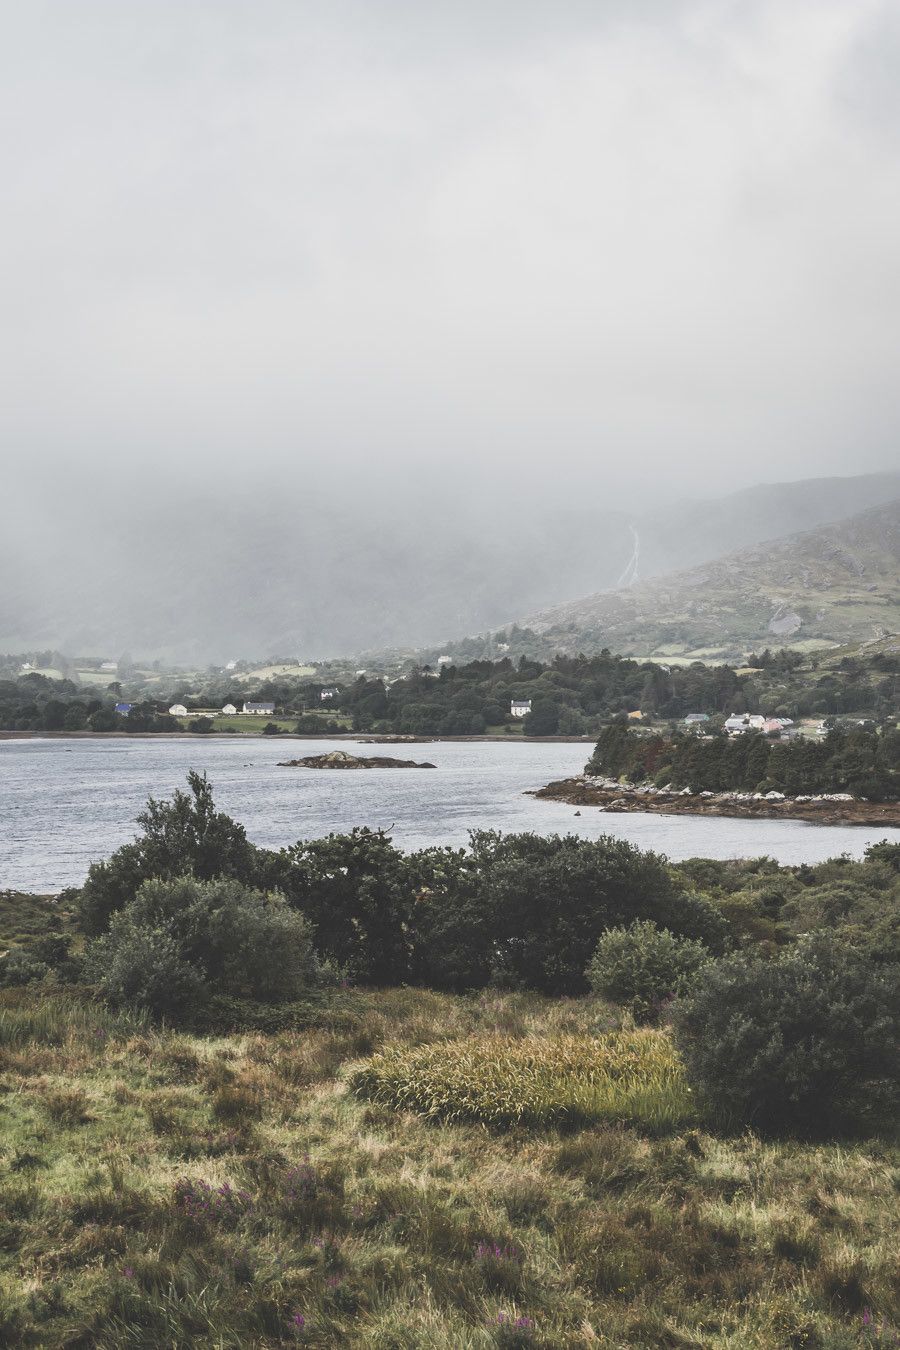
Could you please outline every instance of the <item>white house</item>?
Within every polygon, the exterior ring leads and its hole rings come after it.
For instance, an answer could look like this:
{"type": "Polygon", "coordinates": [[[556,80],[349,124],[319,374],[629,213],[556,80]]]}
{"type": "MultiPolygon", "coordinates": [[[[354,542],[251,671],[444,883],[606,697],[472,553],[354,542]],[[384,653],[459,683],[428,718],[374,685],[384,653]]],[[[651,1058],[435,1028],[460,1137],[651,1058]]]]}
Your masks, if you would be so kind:
{"type": "Polygon", "coordinates": [[[523,718],[531,712],[532,704],[532,700],[512,700],[510,706],[510,713],[512,717],[523,718]]]}
{"type": "Polygon", "coordinates": [[[448,655],[442,655],[438,657],[438,665],[443,666],[452,664],[452,658],[448,655]]]}
{"type": "Polygon", "coordinates": [[[336,687],[332,687],[328,688],[323,688],[320,692],[320,701],[324,702],[333,700],[340,692],[336,687]]]}
{"type": "Polygon", "coordinates": [[[242,714],[253,715],[273,716],[275,709],[274,703],[273,703],[243,702],[242,714]]]}
{"type": "Polygon", "coordinates": [[[237,661],[232,659],[231,661],[227,662],[224,668],[227,671],[233,671],[236,669],[237,661]]]}
{"type": "Polygon", "coordinates": [[[753,730],[763,730],[766,720],[762,715],[737,714],[728,718],[723,727],[728,734],[734,735],[753,730]]]}
{"type": "Polygon", "coordinates": [[[224,715],[236,715],[237,711],[235,704],[228,703],[222,707],[221,712],[224,715]]]}
{"type": "Polygon", "coordinates": [[[118,663],[115,661],[103,661],[100,666],[100,672],[116,672],[118,668],[118,663]]]}
{"type": "Polygon", "coordinates": [[[188,711],[185,705],[177,703],[169,707],[168,711],[171,716],[188,716],[188,711]]]}

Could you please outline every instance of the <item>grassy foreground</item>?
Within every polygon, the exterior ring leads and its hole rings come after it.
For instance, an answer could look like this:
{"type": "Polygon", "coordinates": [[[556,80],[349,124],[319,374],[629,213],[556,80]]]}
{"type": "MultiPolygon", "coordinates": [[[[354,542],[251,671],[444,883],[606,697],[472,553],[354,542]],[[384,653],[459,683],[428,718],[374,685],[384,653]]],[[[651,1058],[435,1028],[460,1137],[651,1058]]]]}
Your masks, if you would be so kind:
{"type": "MultiPolygon", "coordinates": [[[[464,998],[407,990],[355,994],[329,1023],[302,1032],[205,1038],[170,1032],[63,997],[13,989],[0,996],[0,1345],[54,1347],[265,1347],[291,1345],[460,1350],[492,1346],[789,1347],[894,1346],[900,1278],[897,1260],[898,1154],[884,1143],[816,1146],[718,1138],[684,1125],[664,1133],[619,1124],[491,1130],[468,1123],[437,1123],[352,1091],[367,1058],[384,1049],[391,1064],[458,1062],[463,1053],[525,1066],[566,1044],[580,1065],[584,1038],[601,1032],[625,1059],[647,1048],[610,1037],[616,1016],[601,1002],[493,994],[464,998]]],[[[672,1067],[658,1036],[652,1055],[672,1067]]],[[[556,1054],[552,1074],[565,1078],[566,1064],[556,1054]]]]}

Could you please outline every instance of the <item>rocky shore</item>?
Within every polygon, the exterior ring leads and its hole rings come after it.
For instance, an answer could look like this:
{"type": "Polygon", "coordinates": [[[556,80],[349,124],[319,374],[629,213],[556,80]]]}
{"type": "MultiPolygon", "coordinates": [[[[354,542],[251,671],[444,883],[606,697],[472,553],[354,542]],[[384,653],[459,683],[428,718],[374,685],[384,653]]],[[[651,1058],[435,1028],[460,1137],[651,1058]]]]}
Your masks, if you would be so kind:
{"type": "Polygon", "coordinates": [[[333,752],[280,762],[278,767],[305,767],[319,769],[334,769],[343,770],[381,768],[401,768],[434,769],[435,765],[428,762],[418,762],[411,760],[403,760],[385,756],[359,757],[339,750],[333,752]]]}
{"type": "Polygon", "coordinates": [[[828,794],[788,798],[782,793],[693,792],[689,789],[658,788],[646,785],[630,786],[606,779],[583,775],[554,782],[530,794],[536,797],[596,808],[609,813],[646,813],[727,816],[740,818],[801,820],[824,825],[852,825],[900,827],[900,802],[876,803],[854,798],[848,794],[828,794]]]}

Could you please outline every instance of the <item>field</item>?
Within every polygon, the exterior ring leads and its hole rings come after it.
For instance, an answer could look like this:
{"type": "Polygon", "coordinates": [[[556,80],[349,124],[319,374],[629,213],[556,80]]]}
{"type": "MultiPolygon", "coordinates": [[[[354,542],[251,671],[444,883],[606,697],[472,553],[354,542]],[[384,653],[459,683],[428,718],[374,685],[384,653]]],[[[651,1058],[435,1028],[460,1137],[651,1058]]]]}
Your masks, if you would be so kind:
{"type": "MultiPolygon", "coordinates": [[[[347,1346],[378,1350],[601,1346],[752,1350],[775,1347],[829,1350],[895,1345],[900,1280],[896,1223],[900,1157],[888,1143],[766,1143],[750,1134],[724,1139],[674,1117],[652,1129],[633,1123],[624,1097],[619,1121],[491,1128],[467,1122],[429,1121],[414,1090],[404,1109],[364,1085],[367,1062],[388,1082],[387,1065],[421,1088],[427,1066],[495,1063],[494,1086],[481,1077],[482,1096],[520,1079],[529,1064],[560,1084],[583,1073],[590,1038],[598,1037],[597,1065],[606,1072],[642,1046],[603,1002],[493,993],[458,998],[411,990],[345,992],[333,1011],[302,1030],[208,1038],[169,1032],[70,998],[12,989],[0,995],[0,1344],[57,1348],[347,1346]]],[[[666,1033],[647,1033],[676,1093],[666,1033]]]]}

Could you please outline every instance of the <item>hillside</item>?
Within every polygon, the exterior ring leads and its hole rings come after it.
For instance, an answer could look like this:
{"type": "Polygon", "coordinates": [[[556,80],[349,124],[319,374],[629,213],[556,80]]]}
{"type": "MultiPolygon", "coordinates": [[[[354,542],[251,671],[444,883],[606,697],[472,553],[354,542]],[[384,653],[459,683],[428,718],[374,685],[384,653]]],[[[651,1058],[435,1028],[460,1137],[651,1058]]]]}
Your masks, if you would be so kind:
{"type": "Polygon", "coordinates": [[[540,612],[526,622],[546,646],[565,652],[590,652],[607,647],[619,653],[662,657],[735,658],[752,648],[768,645],[800,647],[864,641],[900,629],[900,498],[886,504],[827,526],[735,552],[709,563],[622,590],[597,594],[540,612]]]}
{"type": "Polygon", "coordinates": [[[313,485],[208,483],[200,491],[149,476],[140,493],[124,501],[114,482],[98,488],[71,476],[38,486],[12,482],[0,547],[0,651],[57,650],[197,662],[276,654],[311,659],[400,645],[410,648],[497,628],[513,614],[544,613],[562,600],[707,562],[727,551],[836,519],[900,494],[900,476],[868,475],[755,486],[717,500],[675,502],[662,511],[639,499],[619,508],[588,482],[578,500],[564,507],[517,490],[501,500],[462,484],[443,486],[439,503],[418,499],[409,484],[391,484],[378,499],[327,493],[313,485]]]}

